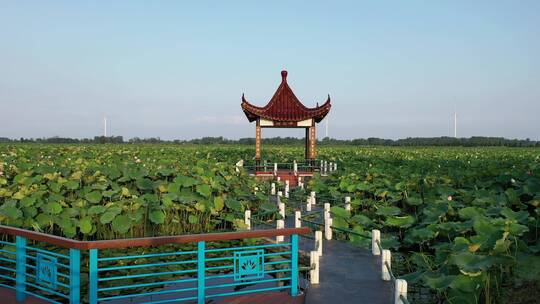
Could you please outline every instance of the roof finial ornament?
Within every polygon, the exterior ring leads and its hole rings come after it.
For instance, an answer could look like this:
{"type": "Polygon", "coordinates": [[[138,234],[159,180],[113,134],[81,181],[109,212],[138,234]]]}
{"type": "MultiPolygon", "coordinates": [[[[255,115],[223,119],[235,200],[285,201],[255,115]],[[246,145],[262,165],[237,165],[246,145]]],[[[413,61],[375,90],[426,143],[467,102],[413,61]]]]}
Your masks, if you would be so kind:
{"type": "Polygon", "coordinates": [[[282,77],[282,81],[285,82],[286,82],[286,80],[288,72],[286,70],[282,70],[281,73],[282,77]]]}

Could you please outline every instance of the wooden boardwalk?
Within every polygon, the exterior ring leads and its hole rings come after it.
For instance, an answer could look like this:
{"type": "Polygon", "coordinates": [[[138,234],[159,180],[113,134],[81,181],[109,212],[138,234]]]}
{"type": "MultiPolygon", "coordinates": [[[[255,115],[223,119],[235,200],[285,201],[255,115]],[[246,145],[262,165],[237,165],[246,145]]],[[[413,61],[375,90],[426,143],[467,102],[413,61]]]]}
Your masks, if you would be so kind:
{"type": "MultiPolygon", "coordinates": [[[[323,254],[320,258],[320,269],[319,276],[320,284],[308,286],[305,304],[342,303],[353,303],[388,304],[393,303],[393,283],[381,280],[381,267],[380,256],[373,256],[370,250],[358,247],[346,242],[335,240],[323,240],[323,254]]],[[[315,249],[315,243],[313,239],[301,237],[299,245],[301,251],[308,253],[315,249]]],[[[294,227],[294,216],[286,217],[285,224],[287,228],[294,227]]],[[[320,208],[322,218],[322,208],[320,208]]]]}

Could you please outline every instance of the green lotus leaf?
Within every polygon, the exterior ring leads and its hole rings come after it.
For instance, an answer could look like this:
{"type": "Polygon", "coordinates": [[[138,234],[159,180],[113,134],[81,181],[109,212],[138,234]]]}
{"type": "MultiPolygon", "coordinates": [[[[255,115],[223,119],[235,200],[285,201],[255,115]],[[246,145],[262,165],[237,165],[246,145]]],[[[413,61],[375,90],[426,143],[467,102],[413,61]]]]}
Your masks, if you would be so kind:
{"type": "Polygon", "coordinates": [[[229,208],[235,211],[243,211],[243,205],[239,202],[233,199],[226,198],[225,205],[229,208]]]}
{"type": "Polygon", "coordinates": [[[89,234],[92,231],[93,227],[92,223],[92,219],[87,217],[88,218],[84,218],[79,221],[79,225],[81,232],[85,234],[89,234]]]}
{"type": "Polygon", "coordinates": [[[104,213],[103,213],[100,218],[100,223],[105,224],[107,224],[114,220],[115,216],[116,218],[117,213],[109,211],[108,211],[104,213]]]}
{"type": "Polygon", "coordinates": [[[411,196],[406,199],[407,204],[411,205],[412,206],[418,206],[422,204],[423,202],[421,197],[417,196],[411,196]]]}
{"type": "Polygon", "coordinates": [[[398,215],[401,213],[401,209],[397,207],[393,206],[382,206],[377,209],[376,214],[386,216],[393,216],[398,215]]]}
{"type": "Polygon", "coordinates": [[[409,215],[405,215],[407,216],[393,216],[389,217],[388,216],[384,223],[390,226],[402,228],[407,228],[412,226],[415,222],[415,218],[409,215]]]}
{"type": "Polygon", "coordinates": [[[457,237],[454,239],[454,243],[452,249],[455,252],[467,251],[471,243],[467,238],[463,237],[457,237]]]}
{"type": "Polygon", "coordinates": [[[473,219],[477,217],[485,215],[484,214],[484,210],[480,209],[476,207],[466,207],[462,209],[461,209],[458,211],[460,218],[465,219],[473,219]]]}
{"type": "Polygon", "coordinates": [[[426,223],[439,222],[443,216],[445,216],[448,210],[448,205],[445,203],[434,203],[425,207],[422,212],[425,216],[422,220],[426,223]]]}
{"type": "Polygon", "coordinates": [[[6,203],[0,207],[0,214],[10,219],[17,219],[21,217],[22,215],[22,211],[18,209],[14,203],[6,203]]]}
{"type": "Polygon", "coordinates": [[[100,214],[106,211],[108,209],[104,206],[98,205],[94,206],[93,206],[88,209],[88,215],[93,215],[100,214]]]}
{"type": "Polygon", "coordinates": [[[437,236],[437,232],[432,230],[432,229],[425,227],[427,228],[416,228],[407,230],[407,232],[404,241],[409,244],[422,243],[429,241],[437,236]]]}
{"type": "Polygon", "coordinates": [[[506,190],[505,193],[509,202],[509,203],[514,204],[518,204],[520,203],[520,199],[518,194],[514,189],[510,188],[506,190]]]}
{"type": "Polygon", "coordinates": [[[178,175],[180,176],[175,177],[173,181],[175,183],[183,187],[190,187],[198,184],[198,180],[194,178],[186,176],[178,175]]]}
{"type": "Polygon", "coordinates": [[[450,303],[478,303],[476,300],[477,295],[475,295],[475,291],[481,290],[484,284],[485,277],[482,272],[482,275],[470,276],[462,274],[457,275],[450,285],[450,294],[449,299],[450,303]]]}
{"type": "Polygon", "coordinates": [[[112,226],[113,230],[114,231],[118,233],[123,234],[127,233],[131,228],[132,224],[131,220],[128,216],[124,215],[119,215],[114,218],[112,222],[112,226]]]}
{"type": "Polygon", "coordinates": [[[219,196],[214,198],[214,211],[218,211],[217,212],[221,211],[224,207],[224,201],[222,197],[219,196]]]}
{"type": "Polygon", "coordinates": [[[44,210],[44,211],[50,214],[57,214],[61,213],[63,208],[61,204],[57,202],[50,202],[46,204],[41,208],[44,210]]]}
{"type": "Polygon", "coordinates": [[[80,185],[79,181],[78,181],[71,180],[67,182],[63,185],[69,190],[74,190],[78,189],[80,185]]]}
{"type": "Polygon", "coordinates": [[[355,243],[361,246],[361,247],[368,248],[371,246],[371,238],[368,232],[366,232],[362,226],[353,226],[352,232],[353,231],[356,233],[350,235],[351,242],[355,243]]]}
{"type": "Polygon", "coordinates": [[[141,179],[137,179],[135,183],[138,189],[142,190],[143,191],[149,191],[154,190],[155,186],[155,183],[151,180],[147,178],[139,178],[141,179]]]}
{"type": "Polygon", "coordinates": [[[368,217],[364,215],[360,214],[357,214],[353,216],[350,221],[354,223],[356,223],[363,226],[369,226],[373,224],[372,220],[368,217]]]}
{"type": "Polygon", "coordinates": [[[500,212],[500,214],[509,219],[517,221],[522,223],[526,221],[528,219],[529,215],[530,214],[526,211],[523,211],[515,212],[509,208],[503,208],[500,212]]]}
{"type": "Polygon", "coordinates": [[[443,275],[441,274],[437,275],[431,274],[433,275],[424,275],[423,279],[426,285],[433,289],[442,290],[448,288],[452,283],[455,280],[456,276],[452,275],[443,275]]]}
{"type": "Polygon", "coordinates": [[[456,266],[462,271],[469,274],[473,274],[486,270],[493,265],[495,259],[492,257],[483,255],[475,254],[468,252],[461,252],[452,256],[451,261],[456,266]]]}
{"type": "Polygon", "coordinates": [[[155,210],[151,212],[150,211],[149,217],[150,221],[155,224],[163,224],[165,220],[165,214],[163,211],[159,210],[155,210]]]}
{"type": "Polygon", "coordinates": [[[349,227],[349,225],[345,218],[339,217],[335,217],[333,218],[332,219],[332,226],[337,228],[340,229],[348,229],[349,227]]]}
{"type": "Polygon", "coordinates": [[[350,212],[345,209],[341,207],[336,206],[332,206],[334,207],[331,207],[330,211],[335,217],[339,217],[347,219],[350,218],[350,212]]]}
{"type": "Polygon", "coordinates": [[[460,234],[464,233],[468,231],[472,228],[472,224],[469,220],[468,222],[446,222],[438,224],[438,227],[441,232],[444,232],[449,234],[452,233],[456,234],[460,234]]]}
{"type": "Polygon", "coordinates": [[[13,196],[14,199],[21,200],[24,198],[25,198],[25,194],[21,191],[17,191],[19,192],[16,192],[13,196]]]}
{"type": "Polygon", "coordinates": [[[424,277],[425,271],[420,270],[418,271],[417,271],[400,276],[399,278],[407,281],[408,284],[414,284],[420,282],[420,280],[424,277]]]}
{"type": "Polygon", "coordinates": [[[178,197],[176,194],[172,193],[167,193],[163,195],[161,199],[165,207],[171,207],[173,204],[174,206],[174,199],[175,201],[178,197]]]}
{"type": "Polygon", "coordinates": [[[498,227],[494,225],[493,220],[489,220],[488,218],[483,217],[479,217],[474,220],[473,227],[475,231],[478,235],[482,235],[488,237],[500,231],[498,227]]]}
{"type": "Polygon", "coordinates": [[[531,177],[527,179],[525,184],[523,188],[524,193],[528,194],[532,196],[535,196],[540,194],[540,180],[539,178],[531,177]]]}
{"type": "Polygon", "coordinates": [[[102,195],[100,191],[93,191],[91,192],[90,192],[85,195],[85,199],[89,201],[91,203],[96,204],[100,202],[102,198],[102,195]]]}
{"type": "Polygon", "coordinates": [[[34,205],[36,201],[36,198],[34,197],[23,197],[25,198],[21,199],[20,204],[23,207],[29,207],[34,205]]]}
{"type": "Polygon", "coordinates": [[[196,191],[201,195],[206,198],[210,197],[211,193],[211,189],[210,189],[209,185],[205,184],[201,184],[196,186],[196,191]]]}
{"type": "Polygon", "coordinates": [[[524,233],[529,231],[529,229],[527,226],[515,223],[511,223],[508,227],[507,231],[514,235],[519,236],[523,235],[524,233]]]}

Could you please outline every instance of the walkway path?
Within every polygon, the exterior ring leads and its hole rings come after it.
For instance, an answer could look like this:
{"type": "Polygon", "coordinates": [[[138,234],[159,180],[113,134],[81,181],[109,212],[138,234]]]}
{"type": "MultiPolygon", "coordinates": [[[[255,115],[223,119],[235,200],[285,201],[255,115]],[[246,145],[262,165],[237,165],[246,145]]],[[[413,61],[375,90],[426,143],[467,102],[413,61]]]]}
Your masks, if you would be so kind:
{"type": "MultiPolygon", "coordinates": [[[[346,242],[335,240],[323,240],[323,254],[320,258],[320,270],[319,274],[320,284],[310,286],[307,291],[306,304],[319,304],[328,303],[341,304],[351,303],[388,304],[393,303],[393,287],[391,282],[386,282],[381,279],[381,267],[380,256],[373,256],[370,250],[358,247],[346,242]]],[[[300,237],[299,249],[308,253],[314,249],[315,245],[313,239],[300,237]]],[[[288,216],[285,222],[286,227],[294,227],[294,216],[288,216]]],[[[321,213],[321,219],[323,210],[320,207],[321,213]]],[[[318,222],[322,222],[319,218],[318,222]]]]}

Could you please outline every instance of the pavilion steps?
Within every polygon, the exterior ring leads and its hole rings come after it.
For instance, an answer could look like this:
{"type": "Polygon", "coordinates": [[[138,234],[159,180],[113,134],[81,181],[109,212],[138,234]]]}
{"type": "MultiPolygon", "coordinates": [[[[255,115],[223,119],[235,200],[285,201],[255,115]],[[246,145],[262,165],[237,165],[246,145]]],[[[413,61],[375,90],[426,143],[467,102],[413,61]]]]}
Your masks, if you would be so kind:
{"type": "Polygon", "coordinates": [[[298,176],[295,175],[294,172],[286,171],[278,171],[277,173],[277,177],[279,177],[282,182],[289,181],[289,186],[292,187],[296,187],[298,184],[298,176]]]}

